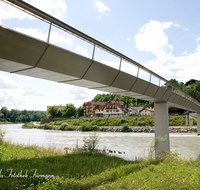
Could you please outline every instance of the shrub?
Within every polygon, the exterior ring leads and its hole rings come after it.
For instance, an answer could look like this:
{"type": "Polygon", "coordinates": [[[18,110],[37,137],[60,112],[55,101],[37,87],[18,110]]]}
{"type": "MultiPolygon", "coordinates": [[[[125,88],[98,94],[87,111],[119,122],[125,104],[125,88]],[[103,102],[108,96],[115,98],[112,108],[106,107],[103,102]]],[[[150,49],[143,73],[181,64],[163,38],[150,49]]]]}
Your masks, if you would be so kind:
{"type": "Polygon", "coordinates": [[[59,130],[65,130],[65,127],[69,126],[67,125],[69,124],[65,122],[61,124],[59,130]]]}
{"type": "Polygon", "coordinates": [[[128,123],[124,123],[121,128],[121,132],[126,132],[129,128],[129,127],[128,123]]]}
{"type": "Polygon", "coordinates": [[[144,126],[145,124],[145,122],[143,121],[139,121],[138,124],[138,126],[144,126]]]}
{"type": "Polygon", "coordinates": [[[83,142],[84,142],[83,149],[91,151],[94,151],[95,149],[98,145],[100,138],[95,134],[91,136],[87,139],[88,138],[84,137],[83,142]]]}
{"type": "Polygon", "coordinates": [[[3,139],[6,133],[7,132],[0,127],[0,146],[3,142],[3,139]]]}
{"type": "Polygon", "coordinates": [[[43,127],[44,130],[52,129],[52,127],[46,123],[45,123],[43,127]]]}
{"type": "Polygon", "coordinates": [[[92,126],[92,125],[87,123],[83,123],[80,127],[79,129],[82,131],[97,131],[98,127],[96,125],[92,126]]]}
{"type": "Polygon", "coordinates": [[[70,131],[74,130],[74,126],[70,125],[66,126],[65,126],[64,130],[66,130],[70,131]]]}

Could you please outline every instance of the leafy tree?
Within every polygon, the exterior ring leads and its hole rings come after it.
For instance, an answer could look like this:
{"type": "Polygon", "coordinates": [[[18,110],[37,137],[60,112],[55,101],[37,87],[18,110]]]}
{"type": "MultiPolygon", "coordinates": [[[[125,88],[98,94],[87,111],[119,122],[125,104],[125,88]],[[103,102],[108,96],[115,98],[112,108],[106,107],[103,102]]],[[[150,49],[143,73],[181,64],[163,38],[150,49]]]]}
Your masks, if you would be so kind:
{"type": "Polygon", "coordinates": [[[4,105],[1,109],[1,113],[4,114],[5,120],[6,118],[6,121],[9,116],[9,111],[7,107],[5,106],[4,105]]]}
{"type": "Polygon", "coordinates": [[[64,112],[64,116],[67,117],[75,116],[76,114],[76,106],[75,108],[74,104],[66,104],[66,105],[63,111],[64,112]]]}
{"type": "Polygon", "coordinates": [[[51,116],[52,118],[53,116],[53,118],[57,116],[58,112],[58,108],[54,106],[53,106],[48,109],[48,110],[51,116]]]}
{"type": "Polygon", "coordinates": [[[16,110],[17,109],[12,109],[10,112],[11,116],[10,117],[11,122],[17,122],[18,121],[19,123],[20,119],[19,117],[20,115],[20,111],[16,110]]]}
{"type": "Polygon", "coordinates": [[[84,110],[83,106],[79,106],[81,107],[77,108],[77,116],[80,117],[84,115],[84,110]]]}

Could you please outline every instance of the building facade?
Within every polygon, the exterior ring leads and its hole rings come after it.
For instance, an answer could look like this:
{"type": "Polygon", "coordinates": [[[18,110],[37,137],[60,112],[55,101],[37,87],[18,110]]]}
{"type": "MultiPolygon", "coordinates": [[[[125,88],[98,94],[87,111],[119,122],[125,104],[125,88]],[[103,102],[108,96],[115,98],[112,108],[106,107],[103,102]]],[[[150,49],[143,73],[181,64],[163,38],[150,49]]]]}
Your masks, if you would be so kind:
{"type": "Polygon", "coordinates": [[[124,108],[124,102],[120,101],[109,101],[107,102],[86,102],[83,104],[84,110],[84,116],[91,116],[91,115],[95,117],[119,117],[128,116],[128,110],[125,106],[124,108]]]}
{"type": "Polygon", "coordinates": [[[140,112],[141,115],[144,116],[154,116],[154,109],[150,108],[146,108],[144,107],[140,112]]]}

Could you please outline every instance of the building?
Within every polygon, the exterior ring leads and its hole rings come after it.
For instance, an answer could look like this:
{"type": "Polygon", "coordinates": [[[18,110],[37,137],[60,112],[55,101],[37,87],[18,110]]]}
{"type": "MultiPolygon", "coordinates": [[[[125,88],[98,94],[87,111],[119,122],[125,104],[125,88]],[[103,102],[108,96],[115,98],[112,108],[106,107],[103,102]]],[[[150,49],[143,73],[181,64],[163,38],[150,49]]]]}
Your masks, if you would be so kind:
{"type": "Polygon", "coordinates": [[[140,115],[140,111],[143,110],[144,107],[135,107],[129,106],[128,108],[129,114],[140,115]]]}
{"type": "Polygon", "coordinates": [[[84,112],[84,116],[90,116],[94,114],[94,108],[96,107],[97,110],[97,107],[102,106],[106,105],[105,104],[104,102],[94,102],[88,101],[90,102],[86,102],[83,104],[84,112]]]}
{"type": "Polygon", "coordinates": [[[154,109],[150,108],[146,108],[144,107],[140,112],[141,115],[144,116],[153,116],[154,114],[154,109]]]}
{"type": "MultiPolygon", "coordinates": [[[[46,117],[49,118],[50,116],[49,111],[48,111],[50,107],[53,107],[51,106],[47,106],[47,108],[46,117]]],[[[57,105],[59,106],[53,105],[59,109],[64,109],[65,107],[66,106],[57,105]]]]}
{"type": "Polygon", "coordinates": [[[91,116],[91,115],[95,117],[119,117],[128,116],[128,110],[125,106],[124,108],[124,102],[120,101],[109,101],[107,102],[86,102],[83,104],[84,110],[84,116],[91,116]]]}
{"type": "Polygon", "coordinates": [[[193,79],[190,80],[185,83],[185,86],[188,86],[193,84],[197,82],[197,80],[193,79]]]}
{"type": "Polygon", "coordinates": [[[171,107],[168,109],[168,113],[171,114],[176,114],[180,115],[184,113],[186,111],[180,108],[172,107],[171,107]]]}

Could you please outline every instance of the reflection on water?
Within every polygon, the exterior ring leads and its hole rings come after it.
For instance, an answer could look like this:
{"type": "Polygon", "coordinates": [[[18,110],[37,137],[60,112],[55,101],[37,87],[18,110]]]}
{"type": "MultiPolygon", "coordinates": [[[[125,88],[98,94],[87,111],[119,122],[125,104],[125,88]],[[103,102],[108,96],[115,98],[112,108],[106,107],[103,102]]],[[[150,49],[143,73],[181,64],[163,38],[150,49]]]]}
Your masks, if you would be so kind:
{"type": "MultiPolygon", "coordinates": [[[[78,146],[83,146],[83,138],[94,134],[94,132],[67,131],[40,130],[38,129],[22,129],[20,124],[8,124],[6,125],[1,125],[8,132],[5,136],[5,140],[16,144],[37,145],[46,147],[50,146],[54,146],[59,148],[70,147],[75,147],[78,142],[78,146]]],[[[148,155],[150,147],[154,141],[154,133],[120,133],[104,132],[95,132],[100,137],[99,148],[100,149],[106,148],[107,149],[126,152],[120,156],[120,154],[116,155],[127,159],[132,160],[136,158],[140,158],[148,155]]],[[[200,153],[200,137],[198,137],[196,133],[170,133],[170,146],[172,151],[176,150],[184,157],[188,159],[191,158],[196,158],[200,153]]]]}

